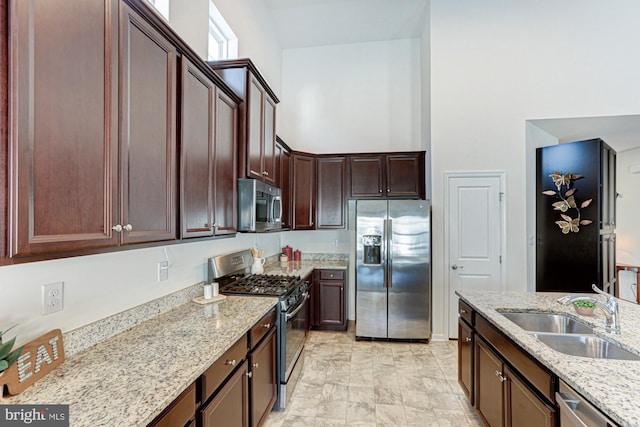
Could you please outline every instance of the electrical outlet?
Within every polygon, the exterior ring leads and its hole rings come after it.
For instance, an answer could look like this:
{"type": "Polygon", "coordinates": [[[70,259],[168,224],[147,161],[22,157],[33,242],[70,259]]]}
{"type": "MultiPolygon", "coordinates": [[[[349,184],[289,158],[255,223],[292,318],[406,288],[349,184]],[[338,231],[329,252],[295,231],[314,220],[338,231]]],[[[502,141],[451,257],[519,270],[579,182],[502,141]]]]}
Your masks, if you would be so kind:
{"type": "Polygon", "coordinates": [[[167,261],[162,261],[158,262],[158,282],[164,281],[168,280],[169,268],[169,262],[167,261]]]}
{"type": "Polygon", "coordinates": [[[64,310],[63,309],[63,282],[51,283],[53,284],[42,285],[42,314],[44,315],[64,310]]]}

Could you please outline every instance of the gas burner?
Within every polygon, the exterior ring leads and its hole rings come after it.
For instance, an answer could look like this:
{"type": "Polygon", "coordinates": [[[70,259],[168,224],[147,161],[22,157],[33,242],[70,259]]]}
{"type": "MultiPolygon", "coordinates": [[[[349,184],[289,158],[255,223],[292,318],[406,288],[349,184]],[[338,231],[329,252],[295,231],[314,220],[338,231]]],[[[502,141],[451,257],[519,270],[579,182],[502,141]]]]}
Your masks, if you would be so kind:
{"type": "Polygon", "coordinates": [[[225,286],[221,291],[228,294],[262,295],[271,296],[282,296],[298,288],[301,282],[300,276],[266,275],[250,275],[239,278],[225,286]]]}

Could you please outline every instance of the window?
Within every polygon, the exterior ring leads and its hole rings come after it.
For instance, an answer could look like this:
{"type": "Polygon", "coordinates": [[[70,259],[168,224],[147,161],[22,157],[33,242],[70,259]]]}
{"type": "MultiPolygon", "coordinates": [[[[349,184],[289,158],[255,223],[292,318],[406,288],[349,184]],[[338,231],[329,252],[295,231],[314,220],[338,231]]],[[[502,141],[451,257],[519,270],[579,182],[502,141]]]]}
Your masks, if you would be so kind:
{"type": "Polygon", "coordinates": [[[165,18],[165,19],[169,20],[169,0],[149,0],[147,1],[156,8],[165,18]]]}
{"type": "Polygon", "coordinates": [[[208,47],[208,60],[230,59],[237,58],[238,52],[238,39],[212,1],[209,1],[209,24],[208,47]]]}

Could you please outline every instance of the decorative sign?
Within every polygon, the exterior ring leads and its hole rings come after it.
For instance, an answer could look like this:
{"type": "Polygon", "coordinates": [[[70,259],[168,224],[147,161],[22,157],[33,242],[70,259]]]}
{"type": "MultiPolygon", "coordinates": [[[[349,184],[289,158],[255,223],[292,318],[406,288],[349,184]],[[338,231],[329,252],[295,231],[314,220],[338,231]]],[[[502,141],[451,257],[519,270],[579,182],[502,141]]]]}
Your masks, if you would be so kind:
{"type": "Polygon", "coordinates": [[[15,395],[20,393],[41,378],[50,372],[64,361],[64,351],[62,335],[60,328],[51,331],[32,341],[26,344],[16,363],[3,372],[0,376],[0,390],[6,383],[9,395],[15,395]]]}

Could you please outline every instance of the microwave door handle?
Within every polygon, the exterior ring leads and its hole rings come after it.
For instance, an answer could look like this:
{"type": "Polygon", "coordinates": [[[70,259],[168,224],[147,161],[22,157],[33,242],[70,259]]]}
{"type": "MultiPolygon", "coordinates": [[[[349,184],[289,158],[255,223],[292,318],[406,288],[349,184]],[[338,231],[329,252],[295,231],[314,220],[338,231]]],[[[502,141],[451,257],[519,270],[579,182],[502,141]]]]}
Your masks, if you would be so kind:
{"type": "Polygon", "coordinates": [[[272,215],[274,222],[281,222],[282,214],[282,202],[280,197],[276,196],[274,199],[274,202],[272,206],[272,215]],[[276,216],[276,206],[278,206],[277,212],[280,214],[276,216]]]}

